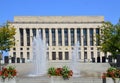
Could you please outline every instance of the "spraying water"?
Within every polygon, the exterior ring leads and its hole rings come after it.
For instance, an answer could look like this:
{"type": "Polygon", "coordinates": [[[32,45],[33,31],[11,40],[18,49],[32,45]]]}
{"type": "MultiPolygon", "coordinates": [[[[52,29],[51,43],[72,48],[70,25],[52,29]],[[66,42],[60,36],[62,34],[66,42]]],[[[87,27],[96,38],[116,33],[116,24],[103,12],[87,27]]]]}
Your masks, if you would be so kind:
{"type": "Polygon", "coordinates": [[[80,70],[78,69],[79,65],[78,58],[79,49],[78,51],[79,47],[79,42],[77,42],[74,47],[74,49],[72,53],[72,55],[71,66],[70,66],[73,72],[73,77],[79,77],[80,75],[80,70]]]}
{"type": "Polygon", "coordinates": [[[47,61],[48,63],[47,59],[46,50],[46,46],[45,41],[42,40],[41,35],[41,31],[39,31],[41,30],[37,31],[37,33],[36,37],[33,38],[32,48],[33,52],[33,75],[37,76],[41,76],[47,74],[47,61]]]}

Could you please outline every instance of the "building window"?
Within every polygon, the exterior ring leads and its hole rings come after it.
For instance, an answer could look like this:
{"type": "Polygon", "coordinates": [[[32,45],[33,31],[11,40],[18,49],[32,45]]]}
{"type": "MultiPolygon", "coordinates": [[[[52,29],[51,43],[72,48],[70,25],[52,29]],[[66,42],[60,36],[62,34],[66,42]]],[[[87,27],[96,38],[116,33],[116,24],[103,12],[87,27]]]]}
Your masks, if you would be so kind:
{"type": "Polygon", "coordinates": [[[27,52],[27,60],[31,59],[30,58],[30,52],[27,52]]]}
{"type": "Polygon", "coordinates": [[[65,52],[65,60],[69,60],[69,52],[65,52]]]}
{"type": "Polygon", "coordinates": [[[58,45],[61,46],[62,46],[62,30],[60,29],[58,29],[58,45]]]}
{"type": "Polygon", "coordinates": [[[23,58],[23,52],[20,52],[20,58],[23,58]]]}
{"type": "MultiPolygon", "coordinates": [[[[96,46],[99,46],[100,45],[100,41],[96,36],[96,46]]],[[[98,27],[96,30],[96,34],[99,35],[100,33],[100,31],[98,27]]]]}
{"type": "Polygon", "coordinates": [[[97,57],[100,57],[100,52],[97,52],[97,57]]]}
{"type": "Polygon", "coordinates": [[[19,30],[20,34],[20,46],[24,46],[24,36],[23,29],[20,28],[19,30]]]}
{"type": "Polygon", "coordinates": [[[87,47],[84,47],[84,50],[87,50],[87,47]]]}
{"type": "Polygon", "coordinates": [[[62,52],[59,52],[59,60],[62,60],[62,52]]]}
{"type": "Polygon", "coordinates": [[[56,44],[55,32],[55,29],[52,29],[52,46],[55,46],[56,44]]]}
{"type": "Polygon", "coordinates": [[[29,48],[26,49],[29,50],[29,48]]]}
{"type": "Polygon", "coordinates": [[[64,29],[64,36],[65,40],[64,38],[65,42],[65,46],[68,46],[68,29],[64,29]]]}
{"type": "Polygon", "coordinates": [[[94,54],[95,53],[91,52],[91,59],[94,58],[94,54]]]}
{"type": "Polygon", "coordinates": [[[16,48],[13,48],[13,50],[16,50],[16,48]]]}
{"type": "Polygon", "coordinates": [[[84,59],[87,59],[87,52],[84,52],[84,59]]]}
{"type": "Polygon", "coordinates": [[[94,42],[93,37],[93,31],[92,27],[89,31],[91,32],[89,32],[90,34],[90,38],[89,36],[90,40],[90,46],[93,46],[93,40],[94,42]]]}
{"type": "Polygon", "coordinates": [[[45,29],[46,37],[46,42],[49,46],[49,29],[45,29]]]}
{"type": "Polygon", "coordinates": [[[33,27],[32,31],[34,38],[36,35],[36,29],[34,28],[33,27]]]}
{"type": "Polygon", "coordinates": [[[77,40],[79,43],[80,46],[81,44],[81,29],[79,27],[77,30],[77,40]]]}
{"type": "Polygon", "coordinates": [[[56,52],[52,52],[52,60],[56,60],[56,52]]]}
{"type": "Polygon", "coordinates": [[[27,39],[27,46],[30,46],[30,29],[26,29],[26,33],[27,39]]]}
{"type": "Polygon", "coordinates": [[[20,48],[20,50],[23,50],[23,48],[20,48]]]}
{"type": "Polygon", "coordinates": [[[74,39],[75,41],[74,36],[74,29],[72,29],[74,28],[70,29],[71,35],[71,46],[74,46],[74,39]]]}
{"type": "Polygon", "coordinates": [[[13,52],[13,57],[17,58],[16,57],[16,52],[13,52]]]}
{"type": "Polygon", "coordinates": [[[87,29],[84,28],[83,31],[83,40],[84,46],[87,46],[87,29]]]}
{"type": "Polygon", "coordinates": [[[91,47],[91,51],[92,50],[95,48],[91,47]]]}

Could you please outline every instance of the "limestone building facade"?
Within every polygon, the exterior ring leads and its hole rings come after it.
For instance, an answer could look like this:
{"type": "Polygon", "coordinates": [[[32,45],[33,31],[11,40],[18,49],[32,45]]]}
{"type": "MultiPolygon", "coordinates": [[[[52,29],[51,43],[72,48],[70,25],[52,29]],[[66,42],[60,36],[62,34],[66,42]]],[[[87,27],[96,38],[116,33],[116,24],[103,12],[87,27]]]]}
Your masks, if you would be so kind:
{"type": "Polygon", "coordinates": [[[84,60],[89,60],[94,57],[95,58],[99,57],[98,56],[102,57],[103,55],[103,53],[96,47],[99,47],[98,39],[96,38],[96,34],[100,34],[100,28],[97,27],[100,26],[101,26],[103,21],[104,21],[104,17],[102,16],[15,16],[13,22],[10,22],[10,24],[14,26],[16,29],[15,41],[16,43],[14,47],[10,49],[9,55],[16,57],[24,58],[27,60],[31,60],[32,58],[32,40],[35,35],[36,37],[36,34],[37,30],[41,30],[43,40],[48,44],[47,52],[48,58],[50,61],[55,60],[53,61],[64,60],[70,60],[72,55],[72,50],[75,48],[73,48],[76,42],[79,41],[80,45],[79,46],[79,52],[78,56],[79,60],[83,61],[84,60]]]}

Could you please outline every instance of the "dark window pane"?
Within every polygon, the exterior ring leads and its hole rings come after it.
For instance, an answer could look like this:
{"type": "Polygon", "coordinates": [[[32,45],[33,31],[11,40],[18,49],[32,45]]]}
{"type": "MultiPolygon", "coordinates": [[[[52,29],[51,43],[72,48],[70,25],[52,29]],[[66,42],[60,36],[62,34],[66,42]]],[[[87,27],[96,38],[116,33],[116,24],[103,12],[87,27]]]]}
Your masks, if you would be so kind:
{"type": "Polygon", "coordinates": [[[59,60],[62,60],[62,52],[59,52],[59,60]]]}
{"type": "Polygon", "coordinates": [[[68,29],[64,29],[64,36],[65,46],[68,46],[68,29]]]}
{"type": "MultiPolygon", "coordinates": [[[[100,45],[100,41],[96,36],[96,46],[99,46],[100,45]]],[[[96,34],[99,35],[100,33],[100,31],[98,27],[96,30],[96,34]]]]}
{"type": "Polygon", "coordinates": [[[84,59],[87,59],[87,52],[84,52],[84,59]]]}
{"type": "Polygon", "coordinates": [[[65,60],[69,60],[69,53],[67,52],[65,52],[65,60]]]}
{"type": "Polygon", "coordinates": [[[49,29],[45,29],[46,37],[46,42],[49,46],[49,29]]]}
{"type": "Polygon", "coordinates": [[[13,57],[17,58],[16,57],[16,52],[13,52],[13,57]]]}
{"type": "Polygon", "coordinates": [[[83,40],[84,46],[87,46],[87,29],[83,29],[83,40]]]}
{"type": "Polygon", "coordinates": [[[33,30],[32,28],[33,36],[36,36],[36,29],[34,28],[33,30]]]}
{"type": "Polygon", "coordinates": [[[52,60],[56,60],[56,52],[52,52],[52,60]]]}
{"type": "Polygon", "coordinates": [[[23,52],[20,52],[20,58],[23,58],[23,52]]]}
{"type": "Polygon", "coordinates": [[[27,52],[27,60],[31,59],[30,58],[30,54],[31,53],[27,52]]]}
{"type": "Polygon", "coordinates": [[[58,29],[58,45],[61,46],[62,46],[62,30],[60,29],[58,29]]]}
{"type": "Polygon", "coordinates": [[[91,59],[94,58],[94,54],[95,53],[91,52],[91,59]]]}
{"type": "Polygon", "coordinates": [[[55,32],[55,29],[52,29],[52,46],[55,46],[56,44],[55,32]]]}
{"type": "Polygon", "coordinates": [[[70,29],[71,35],[71,46],[74,46],[74,29],[70,29]]]}
{"type": "Polygon", "coordinates": [[[81,45],[81,29],[79,27],[77,30],[77,41],[79,41],[79,45],[81,45]]]}
{"type": "Polygon", "coordinates": [[[20,46],[24,46],[24,36],[23,29],[20,28],[19,30],[20,32],[20,46]]]}
{"type": "Polygon", "coordinates": [[[26,29],[26,33],[27,39],[27,46],[30,46],[30,29],[26,29]]]}
{"type": "Polygon", "coordinates": [[[93,29],[92,28],[89,30],[90,34],[90,38],[89,36],[90,40],[90,46],[93,46],[93,40],[94,42],[93,37],[93,29]]]}

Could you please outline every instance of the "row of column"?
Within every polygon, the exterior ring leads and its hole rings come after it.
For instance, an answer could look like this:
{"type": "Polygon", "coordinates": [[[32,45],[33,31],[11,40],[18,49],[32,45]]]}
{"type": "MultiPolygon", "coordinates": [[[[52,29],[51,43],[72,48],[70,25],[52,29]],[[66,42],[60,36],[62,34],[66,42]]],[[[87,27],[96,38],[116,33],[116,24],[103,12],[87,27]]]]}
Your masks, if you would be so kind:
{"type": "MultiPolygon", "coordinates": [[[[81,36],[80,39],[82,39],[78,41],[81,41],[81,46],[84,46],[84,40],[83,42],[84,39],[83,28],[80,28],[81,32],[81,36]]],[[[87,28],[87,46],[90,46],[90,31],[89,30],[91,29],[87,28]]],[[[71,35],[70,28],[68,28],[68,46],[71,46],[71,35]]],[[[49,45],[52,46],[52,31],[50,27],[49,32],[49,45]]],[[[24,46],[27,46],[27,42],[26,44],[27,40],[26,29],[23,29],[24,37],[24,46]]],[[[58,38],[59,40],[58,35],[58,29],[55,29],[55,36],[56,42],[56,46],[58,46],[58,38]]],[[[65,34],[64,33],[64,29],[62,29],[62,46],[65,46],[65,39],[64,41],[65,37],[64,39],[65,34]]],[[[77,41],[77,28],[74,28],[74,38],[75,42],[74,40],[75,44],[77,41]]],[[[46,42],[46,37],[45,28],[42,28],[43,36],[43,38],[46,42]]],[[[96,40],[96,28],[93,28],[93,38],[94,36],[93,40],[96,40]]],[[[31,36],[30,41],[30,45],[32,45],[32,41],[33,33],[31,28],[30,31],[30,38],[31,36]]],[[[96,46],[96,42],[94,42],[93,46],[96,46]]],[[[37,28],[36,30],[38,30],[37,28]]]]}

